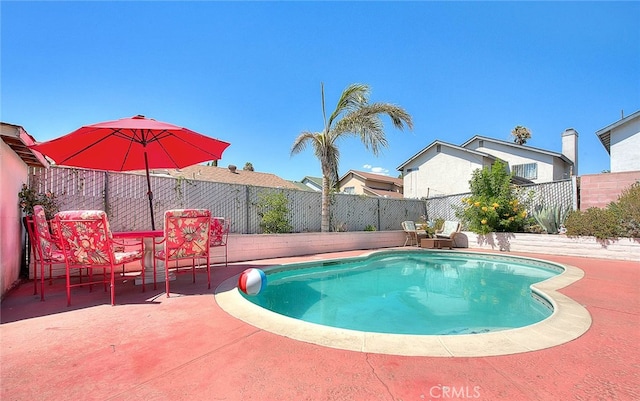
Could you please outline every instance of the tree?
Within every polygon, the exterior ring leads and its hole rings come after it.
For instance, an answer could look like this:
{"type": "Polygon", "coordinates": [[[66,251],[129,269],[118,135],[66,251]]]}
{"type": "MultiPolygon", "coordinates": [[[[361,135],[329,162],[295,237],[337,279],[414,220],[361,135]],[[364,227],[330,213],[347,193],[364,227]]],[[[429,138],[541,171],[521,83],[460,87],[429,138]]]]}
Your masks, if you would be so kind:
{"type": "Polygon", "coordinates": [[[337,144],[339,139],[347,137],[358,137],[367,149],[377,156],[381,148],[388,145],[380,115],[385,114],[389,116],[395,128],[402,130],[406,124],[409,129],[413,128],[411,116],[401,107],[388,103],[375,103],[369,104],[370,89],[368,85],[355,83],[348,86],[342,93],[335,109],[327,119],[325,103],[324,87],[321,83],[321,99],[324,124],[322,131],[316,132],[303,131],[293,143],[291,151],[292,155],[302,152],[309,143],[313,146],[315,156],[319,159],[322,171],[322,185],[321,232],[328,232],[330,227],[330,189],[338,184],[338,167],[340,154],[337,144]]]}
{"type": "Polygon", "coordinates": [[[490,168],[475,169],[469,182],[471,195],[462,199],[464,206],[458,209],[456,214],[470,231],[480,234],[486,234],[492,232],[522,232],[528,216],[526,205],[520,201],[516,190],[511,184],[511,179],[513,175],[508,172],[506,163],[498,159],[490,168]]]}
{"type": "Polygon", "coordinates": [[[248,171],[254,171],[254,167],[253,167],[252,163],[248,162],[246,162],[243,168],[243,170],[248,171]]]}
{"type": "Polygon", "coordinates": [[[519,145],[524,145],[527,141],[527,140],[531,138],[531,133],[529,129],[523,126],[517,125],[511,132],[511,134],[514,138],[514,142],[519,145]]]}

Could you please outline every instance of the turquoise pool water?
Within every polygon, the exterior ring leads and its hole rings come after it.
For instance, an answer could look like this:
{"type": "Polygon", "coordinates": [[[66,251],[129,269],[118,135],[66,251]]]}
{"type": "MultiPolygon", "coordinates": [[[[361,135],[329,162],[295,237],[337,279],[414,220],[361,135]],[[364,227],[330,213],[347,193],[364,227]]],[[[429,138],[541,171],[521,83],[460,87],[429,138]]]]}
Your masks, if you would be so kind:
{"type": "Polygon", "coordinates": [[[551,263],[512,257],[459,253],[412,251],[389,251],[375,254],[365,258],[345,259],[285,266],[267,272],[267,287],[257,296],[243,296],[253,303],[280,314],[314,323],[341,328],[370,332],[408,334],[443,334],[448,335],[482,333],[526,326],[541,321],[552,314],[552,306],[529,288],[531,284],[545,280],[562,272],[562,268],[551,263]]]}

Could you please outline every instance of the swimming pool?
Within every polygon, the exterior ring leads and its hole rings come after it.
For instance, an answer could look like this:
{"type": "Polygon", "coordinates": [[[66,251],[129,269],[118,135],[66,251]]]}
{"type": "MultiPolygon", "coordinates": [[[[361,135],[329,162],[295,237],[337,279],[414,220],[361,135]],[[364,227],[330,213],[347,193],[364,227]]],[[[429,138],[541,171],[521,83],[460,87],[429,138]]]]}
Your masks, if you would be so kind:
{"type": "Polygon", "coordinates": [[[244,295],[250,302],[280,314],[309,322],[340,328],[380,333],[457,335],[483,333],[526,326],[540,321],[550,316],[553,310],[551,304],[540,296],[533,296],[530,286],[562,273],[563,269],[557,265],[511,258],[480,255],[470,256],[439,252],[387,252],[360,259],[289,265],[284,269],[267,272],[267,286],[259,295],[244,295]]]}
{"type": "MultiPolygon", "coordinates": [[[[583,277],[585,272],[574,266],[549,262],[544,260],[477,252],[420,250],[399,248],[392,252],[410,257],[415,251],[436,255],[474,258],[479,255],[494,264],[510,261],[517,263],[523,261],[560,273],[531,285],[529,296],[538,297],[544,308],[550,308],[552,314],[537,323],[518,328],[493,331],[470,330],[465,334],[405,334],[374,332],[335,327],[309,322],[277,313],[255,304],[244,297],[237,287],[239,275],[229,277],[215,289],[215,300],[223,310],[240,320],[259,329],[296,340],[329,347],[360,352],[413,356],[458,357],[505,355],[544,349],[562,344],[575,339],[588,331],[592,321],[589,312],[581,305],[556,290],[569,286],[583,277]]],[[[310,263],[267,265],[261,268],[271,276],[280,272],[319,268],[318,262],[326,269],[337,263],[362,261],[389,254],[388,250],[374,251],[357,251],[357,258],[324,259],[322,255],[313,255],[299,258],[310,263]]],[[[417,270],[408,266],[404,273],[409,276],[415,275],[417,270]]],[[[455,329],[470,329],[470,326],[455,329]]],[[[252,266],[259,267],[260,263],[252,266]]]]}

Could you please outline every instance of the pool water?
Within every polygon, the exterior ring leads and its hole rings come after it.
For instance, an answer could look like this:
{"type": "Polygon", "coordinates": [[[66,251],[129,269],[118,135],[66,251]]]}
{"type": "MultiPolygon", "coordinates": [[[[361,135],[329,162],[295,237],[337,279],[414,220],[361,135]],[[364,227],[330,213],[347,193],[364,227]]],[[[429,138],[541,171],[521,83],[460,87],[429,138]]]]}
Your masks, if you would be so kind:
{"type": "Polygon", "coordinates": [[[551,305],[529,289],[531,284],[545,280],[562,272],[562,267],[549,263],[502,256],[416,251],[381,252],[367,258],[347,259],[309,264],[287,265],[280,269],[267,272],[267,286],[260,294],[253,296],[243,295],[251,302],[280,314],[305,321],[335,327],[370,332],[406,334],[440,334],[448,335],[482,333],[526,326],[543,320],[553,312],[551,305]]]}

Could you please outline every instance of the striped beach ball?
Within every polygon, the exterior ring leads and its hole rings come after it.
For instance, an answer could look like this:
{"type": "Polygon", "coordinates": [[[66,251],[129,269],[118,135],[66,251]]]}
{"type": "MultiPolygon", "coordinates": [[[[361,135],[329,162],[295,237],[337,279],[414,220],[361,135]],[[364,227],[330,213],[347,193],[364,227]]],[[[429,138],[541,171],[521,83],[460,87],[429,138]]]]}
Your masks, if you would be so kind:
{"type": "Polygon", "coordinates": [[[256,295],[260,293],[267,285],[267,281],[266,274],[262,270],[254,268],[249,268],[242,272],[239,278],[238,286],[240,290],[249,295],[256,295]]]}

